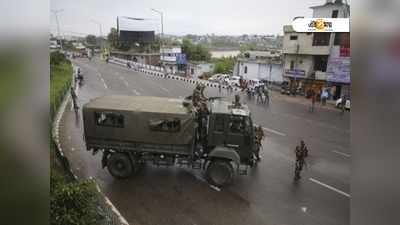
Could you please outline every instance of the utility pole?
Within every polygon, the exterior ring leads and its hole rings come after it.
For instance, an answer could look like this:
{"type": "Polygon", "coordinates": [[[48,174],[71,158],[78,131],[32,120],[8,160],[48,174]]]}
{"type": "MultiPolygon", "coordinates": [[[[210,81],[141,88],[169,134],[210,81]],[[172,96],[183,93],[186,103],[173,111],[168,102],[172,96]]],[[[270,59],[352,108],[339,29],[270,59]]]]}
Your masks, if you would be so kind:
{"type": "Polygon", "coordinates": [[[102,24],[100,22],[93,20],[90,21],[98,25],[99,27],[100,44],[100,45],[102,52],[104,48],[103,45],[103,37],[102,28],[102,24]]]}
{"type": "MultiPolygon", "coordinates": [[[[60,26],[58,18],[58,13],[62,12],[65,10],[63,9],[60,9],[56,10],[51,10],[53,14],[54,13],[56,21],[57,27],[57,35],[59,39],[60,37],[60,26]]],[[[62,44],[62,40],[60,38],[60,43],[61,49],[63,48],[62,44]]]]}
{"type": "Polygon", "coordinates": [[[298,61],[299,47],[300,47],[298,43],[296,45],[296,56],[295,65],[294,80],[295,85],[294,90],[294,96],[296,96],[297,86],[297,79],[298,65],[298,61]]]}
{"type": "Polygon", "coordinates": [[[160,59],[161,65],[165,72],[166,72],[162,58],[164,56],[163,39],[164,34],[163,27],[163,12],[160,11],[155,9],[151,8],[151,10],[159,14],[161,18],[161,26],[160,43],[160,59]]]}

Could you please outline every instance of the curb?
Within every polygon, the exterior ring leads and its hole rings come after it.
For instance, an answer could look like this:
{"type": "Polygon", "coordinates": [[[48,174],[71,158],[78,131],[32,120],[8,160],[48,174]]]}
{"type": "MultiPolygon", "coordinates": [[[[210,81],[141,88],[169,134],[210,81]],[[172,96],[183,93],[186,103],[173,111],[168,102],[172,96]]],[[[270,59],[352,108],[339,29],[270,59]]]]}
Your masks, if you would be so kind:
{"type": "MultiPolygon", "coordinates": [[[[55,119],[52,125],[52,138],[54,141],[56,145],[56,150],[60,156],[61,156],[63,161],[67,163],[69,166],[69,162],[68,159],[64,154],[61,145],[59,137],[59,125],[62,117],[65,111],[67,105],[70,101],[71,100],[71,96],[70,94],[66,94],[56,114],[55,119]]],[[[104,193],[102,193],[96,181],[91,177],[88,179],[90,179],[95,183],[97,191],[102,195],[106,203],[117,216],[119,220],[120,224],[125,225],[129,225],[129,224],[126,220],[120,213],[117,208],[113,205],[111,201],[106,197],[104,193]]],[[[78,180],[78,177],[73,173],[72,169],[68,166],[69,168],[69,172],[75,180],[78,180]]]]}

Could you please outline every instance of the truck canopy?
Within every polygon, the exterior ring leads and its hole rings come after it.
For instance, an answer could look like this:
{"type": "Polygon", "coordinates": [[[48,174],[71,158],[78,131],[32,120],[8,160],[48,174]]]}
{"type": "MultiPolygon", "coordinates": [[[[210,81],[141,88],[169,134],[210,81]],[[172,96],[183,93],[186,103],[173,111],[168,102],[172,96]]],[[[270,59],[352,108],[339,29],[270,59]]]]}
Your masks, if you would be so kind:
{"type": "Polygon", "coordinates": [[[139,96],[127,96],[111,95],[95,98],[83,106],[83,113],[85,132],[85,138],[87,143],[102,141],[122,142],[127,143],[131,142],[138,143],[184,145],[192,144],[196,125],[196,121],[194,115],[191,110],[183,106],[183,99],[177,99],[157,97],[139,96]]]}

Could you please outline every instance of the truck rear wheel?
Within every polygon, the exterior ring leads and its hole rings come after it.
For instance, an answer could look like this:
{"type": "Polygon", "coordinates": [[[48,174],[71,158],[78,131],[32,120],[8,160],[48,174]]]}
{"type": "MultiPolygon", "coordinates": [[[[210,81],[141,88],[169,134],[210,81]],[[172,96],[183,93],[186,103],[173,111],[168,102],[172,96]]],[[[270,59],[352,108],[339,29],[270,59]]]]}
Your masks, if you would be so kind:
{"type": "Polygon", "coordinates": [[[213,160],[211,162],[207,168],[206,172],[206,176],[209,183],[215,186],[220,187],[224,186],[232,182],[234,175],[233,167],[232,166],[229,161],[225,160],[213,160]]]}
{"type": "Polygon", "coordinates": [[[113,177],[120,179],[124,179],[129,177],[133,173],[134,169],[130,159],[128,155],[123,153],[113,153],[108,160],[107,165],[108,170],[113,177]]]}

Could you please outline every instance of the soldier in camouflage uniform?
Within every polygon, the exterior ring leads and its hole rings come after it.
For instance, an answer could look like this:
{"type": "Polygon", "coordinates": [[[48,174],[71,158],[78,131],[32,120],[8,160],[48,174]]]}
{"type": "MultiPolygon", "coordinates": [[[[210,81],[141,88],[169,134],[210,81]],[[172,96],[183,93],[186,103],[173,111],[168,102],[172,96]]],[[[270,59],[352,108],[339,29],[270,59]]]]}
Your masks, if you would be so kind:
{"type": "Polygon", "coordinates": [[[235,96],[235,101],[234,99],[233,106],[236,108],[240,108],[241,107],[240,98],[240,97],[237,93],[235,96]]]}
{"type": "Polygon", "coordinates": [[[257,147],[255,154],[256,159],[259,161],[261,159],[259,155],[260,149],[262,146],[262,140],[264,139],[265,135],[263,130],[261,126],[261,125],[257,127],[256,127],[255,131],[255,135],[257,147]]]}

